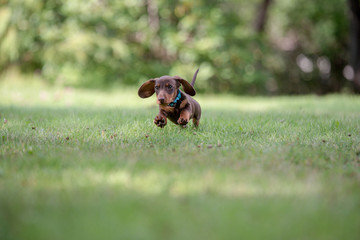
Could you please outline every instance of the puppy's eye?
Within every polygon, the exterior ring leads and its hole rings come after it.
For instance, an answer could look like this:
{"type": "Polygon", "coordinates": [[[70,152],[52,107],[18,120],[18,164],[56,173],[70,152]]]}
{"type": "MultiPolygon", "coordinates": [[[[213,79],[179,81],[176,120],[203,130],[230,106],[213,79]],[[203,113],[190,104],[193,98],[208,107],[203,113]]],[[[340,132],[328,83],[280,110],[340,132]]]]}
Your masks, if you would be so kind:
{"type": "Polygon", "coordinates": [[[169,85],[168,88],[171,89],[174,87],[171,85],[169,85]]]}
{"type": "Polygon", "coordinates": [[[159,86],[155,86],[155,90],[159,90],[161,88],[159,86]]]}

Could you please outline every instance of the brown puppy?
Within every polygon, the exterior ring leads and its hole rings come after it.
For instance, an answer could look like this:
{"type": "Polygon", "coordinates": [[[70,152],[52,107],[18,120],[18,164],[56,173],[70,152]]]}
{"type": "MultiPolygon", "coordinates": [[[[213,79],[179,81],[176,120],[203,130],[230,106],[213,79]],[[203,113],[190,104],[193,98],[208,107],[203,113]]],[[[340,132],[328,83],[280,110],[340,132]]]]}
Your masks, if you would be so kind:
{"type": "Polygon", "coordinates": [[[201,108],[198,102],[192,98],[196,93],[193,87],[199,70],[198,68],[193,77],[191,85],[185,80],[177,76],[164,76],[146,81],[138,90],[138,95],[142,98],[147,98],[151,96],[156,92],[157,99],[157,103],[159,106],[159,114],[155,117],[154,122],[157,126],[163,128],[167,123],[167,118],[176,124],[186,127],[186,125],[192,118],[194,126],[198,127],[201,114],[201,108]],[[182,84],[184,91],[183,93],[179,88],[182,84]]]}

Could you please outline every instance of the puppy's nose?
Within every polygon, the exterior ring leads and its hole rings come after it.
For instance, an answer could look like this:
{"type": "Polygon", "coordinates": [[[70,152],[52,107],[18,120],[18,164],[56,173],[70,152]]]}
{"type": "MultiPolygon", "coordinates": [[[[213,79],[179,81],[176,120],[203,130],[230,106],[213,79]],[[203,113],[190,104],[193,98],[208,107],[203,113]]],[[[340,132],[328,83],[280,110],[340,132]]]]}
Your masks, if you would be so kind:
{"type": "Polygon", "coordinates": [[[158,98],[159,102],[162,104],[163,104],[165,99],[163,98],[158,98]]]}

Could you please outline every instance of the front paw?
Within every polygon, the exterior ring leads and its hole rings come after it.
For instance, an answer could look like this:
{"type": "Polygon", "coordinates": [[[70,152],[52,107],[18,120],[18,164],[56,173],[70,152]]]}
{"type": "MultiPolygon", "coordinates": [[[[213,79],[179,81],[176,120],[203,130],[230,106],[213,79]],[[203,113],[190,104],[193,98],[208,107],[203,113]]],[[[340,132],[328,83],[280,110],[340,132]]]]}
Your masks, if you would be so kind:
{"type": "Polygon", "coordinates": [[[166,126],[167,122],[166,118],[162,117],[164,116],[159,116],[159,115],[155,117],[154,122],[158,127],[162,128],[166,126]]]}
{"type": "Polygon", "coordinates": [[[179,125],[186,125],[189,121],[190,120],[182,117],[180,117],[177,122],[179,125]]]}

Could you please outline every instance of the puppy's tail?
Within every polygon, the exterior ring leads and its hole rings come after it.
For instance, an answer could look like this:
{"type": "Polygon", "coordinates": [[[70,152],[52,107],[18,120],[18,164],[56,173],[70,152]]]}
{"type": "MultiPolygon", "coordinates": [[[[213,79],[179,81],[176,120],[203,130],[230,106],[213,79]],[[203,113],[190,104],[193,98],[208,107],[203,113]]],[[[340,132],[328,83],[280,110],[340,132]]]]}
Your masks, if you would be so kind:
{"type": "Polygon", "coordinates": [[[199,71],[199,67],[194,74],[191,84],[192,87],[194,87],[195,82],[197,75],[199,71]]]}

